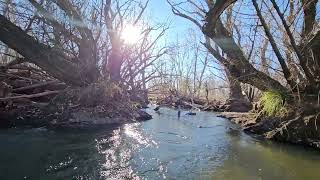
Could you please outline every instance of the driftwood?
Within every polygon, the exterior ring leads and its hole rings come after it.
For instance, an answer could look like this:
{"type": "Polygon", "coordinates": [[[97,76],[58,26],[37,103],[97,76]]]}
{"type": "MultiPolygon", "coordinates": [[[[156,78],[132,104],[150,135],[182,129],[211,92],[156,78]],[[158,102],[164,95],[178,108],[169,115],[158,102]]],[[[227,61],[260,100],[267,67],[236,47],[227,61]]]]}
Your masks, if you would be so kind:
{"type": "Polygon", "coordinates": [[[47,91],[45,92],[39,93],[27,95],[14,96],[10,97],[0,98],[0,101],[4,101],[16,99],[29,98],[27,99],[41,97],[50,95],[57,94],[63,91],[47,91]]]}
{"type": "Polygon", "coordinates": [[[21,92],[28,90],[34,89],[37,88],[42,87],[53,84],[60,82],[56,80],[52,80],[54,81],[43,82],[36,84],[31,85],[29,86],[18,88],[12,90],[12,92],[16,93],[21,92]]]}
{"type": "Polygon", "coordinates": [[[24,74],[22,73],[17,75],[13,73],[4,73],[0,72],[0,76],[1,78],[10,79],[8,78],[13,79],[23,79],[29,81],[39,81],[34,79],[24,76],[29,74],[24,74]]]}
{"type": "Polygon", "coordinates": [[[0,67],[3,68],[5,70],[15,65],[20,64],[26,62],[24,58],[19,58],[19,57],[15,59],[7,64],[3,66],[0,67]]]}
{"type": "Polygon", "coordinates": [[[185,101],[181,101],[183,102],[181,103],[189,106],[193,108],[193,109],[200,110],[205,106],[197,104],[193,103],[190,103],[185,101]]]}
{"type": "Polygon", "coordinates": [[[25,62],[21,59],[17,59],[11,62],[10,62],[3,66],[0,66],[5,70],[0,72],[0,108],[7,110],[11,110],[11,109],[16,107],[32,105],[34,107],[42,107],[48,104],[51,97],[48,98],[47,96],[53,96],[61,92],[63,92],[67,85],[58,80],[52,78],[47,75],[45,71],[31,67],[28,67],[28,64],[24,64],[27,66],[14,66],[21,62],[25,62]],[[29,69],[23,69],[25,68],[31,68],[29,69]]]}

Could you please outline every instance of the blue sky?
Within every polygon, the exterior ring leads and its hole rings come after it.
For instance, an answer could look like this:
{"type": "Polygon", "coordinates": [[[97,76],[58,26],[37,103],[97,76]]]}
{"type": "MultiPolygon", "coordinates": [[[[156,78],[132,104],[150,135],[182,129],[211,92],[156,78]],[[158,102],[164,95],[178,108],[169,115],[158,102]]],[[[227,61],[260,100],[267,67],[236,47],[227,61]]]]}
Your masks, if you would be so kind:
{"type": "Polygon", "coordinates": [[[172,13],[171,8],[168,3],[164,0],[150,0],[147,14],[149,15],[154,22],[162,23],[165,22],[170,22],[170,29],[167,31],[166,36],[167,41],[176,41],[177,37],[180,39],[184,38],[186,35],[187,29],[191,27],[196,27],[190,21],[186,20],[183,18],[176,16],[172,13]]]}

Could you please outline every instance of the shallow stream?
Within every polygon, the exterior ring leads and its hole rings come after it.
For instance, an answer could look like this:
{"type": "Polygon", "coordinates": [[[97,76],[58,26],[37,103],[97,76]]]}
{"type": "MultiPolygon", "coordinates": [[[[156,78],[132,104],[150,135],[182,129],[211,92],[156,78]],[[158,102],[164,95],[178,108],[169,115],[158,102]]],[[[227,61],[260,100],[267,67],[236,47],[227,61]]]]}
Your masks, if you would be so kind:
{"type": "Polygon", "coordinates": [[[177,111],[166,108],[160,108],[160,114],[155,113],[151,108],[146,110],[153,115],[153,119],[145,122],[125,125],[109,129],[86,131],[53,131],[42,128],[32,129],[18,129],[0,130],[0,180],[41,179],[159,179],[214,179],[257,180],[261,179],[272,180],[293,180],[297,179],[320,180],[320,152],[302,147],[258,140],[236,130],[230,130],[229,128],[237,129],[237,126],[222,118],[216,117],[215,113],[203,112],[197,112],[196,116],[182,115],[180,119],[177,118],[177,111]]]}

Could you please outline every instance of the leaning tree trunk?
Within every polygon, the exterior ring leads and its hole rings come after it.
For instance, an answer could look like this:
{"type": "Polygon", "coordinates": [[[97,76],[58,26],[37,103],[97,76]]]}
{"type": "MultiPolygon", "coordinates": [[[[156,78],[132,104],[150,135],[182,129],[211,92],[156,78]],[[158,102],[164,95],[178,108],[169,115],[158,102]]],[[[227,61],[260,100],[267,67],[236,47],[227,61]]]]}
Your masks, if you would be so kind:
{"type": "Polygon", "coordinates": [[[242,93],[242,89],[238,80],[231,75],[230,74],[228,70],[225,70],[229,83],[229,96],[226,102],[227,108],[226,110],[234,112],[247,112],[252,109],[250,108],[252,107],[251,104],[245,97],[242,93]]]}
{"type": "Polygon", "coordinates": [[[307,76],[309,73],[310,78],[308,78],[309,82],[307,89],[306,87],[306,92],[312,94],[318,94],[320,91],[320,42],[320,32],[319,27],[316,33],[313,33],[313,30],[316,29],[316,20],[317,6],[318,0],[300,0],[303,5],[304,19],[304,24],[302,34],[302,41],[300,46],[303,47],[302,54],[305,60],[299,63],[303,66],[305,66],[304,71],[307,76]]]}
{"type": "Polygon", "coordinates": [[[214,41],[227,55],[229,61],[226,61],[223,63],[226,68],[229,71],[230,75],[236,78],[241,82],[249,84],[256,87],[262,91],[271,90],[286,92],[288,90],[277,81],[273,79],[269,76],[262,72],[257,70],[253,67],[245,56],[241,48],[237,44],[232,36],[225,27],[221,21],[219,17],[222,12],[231,4],[237,0],[219,1],[212,7],[211,5],[210,9],[206,15],[205,24],[202,29],[203,33],[208,37],[214,41]]]}
{"type": "Polygon", "coordinates": [[[69,61],[64,55],[37,41],[32,37],[25,32],[19,27],[14,24],[8,20],[2,15],[0,15],[0,40],[4,43],[10,48],[16,51],[23,56],[27,62],[33,63],[41,68],[47,72],[51,75],[60,80],[70,84],[79,86],[83,85],[83,83],[79,69],[77,65],[69,61]]]}
{"type": "Polygon", "coordinates": [[[283,92],[287,92],[288,89],[272,78],[264,73],[254,68],[247,59],[241,49],[234,40],[230,33],[225,28],[219,19],[216,24],[211,24],[211,17],[207,16],[206,22],[207,22],[203,28],[203,33],[215,42],[228,56],[229,61],[225,61],[224,65],[228,70],[231,75],[241,82],[249,84],[254,86],[263,91],[270,90],[274,90],[283,92]]]}
{"type": "MultiPolygon", "coordinates": [[[[231,4],[238,0],[232,0],[222,1],[218,0],[206,15],[205,22],[206,22],[202,29],[204,34],[211,38],[228,56],[232,60],[226,64],[226,66],[232,76],[235,76],[241,82],[250,84],[263,91],[272,90],[286,92],[289,90],[286,88],[277,81],[271,78],[267,75],[257,70],[252,66],[244,55],[241,49],[234,41],[230,33],[226,29],[219,18],[220,14],[231,4]]],[[[304,17],[304,29],[302,33],[302,42],[300,46],[302,49],[302,57],[299,58],[301,66],[309,82],[304,90],[307,93],[312,94],[319,93],[320,86],[319,53],[319,47],[320,31],[318,30],[314,35],[310,35],[311,31],[314,27],[316,12],[316,7],[318,0],[301,0],[303,5],[304,17]]],[[[283,14],[279,13],[281,19],[283,14]]],[[[287,24],[283,22],[283,26],[287,24]]]]}

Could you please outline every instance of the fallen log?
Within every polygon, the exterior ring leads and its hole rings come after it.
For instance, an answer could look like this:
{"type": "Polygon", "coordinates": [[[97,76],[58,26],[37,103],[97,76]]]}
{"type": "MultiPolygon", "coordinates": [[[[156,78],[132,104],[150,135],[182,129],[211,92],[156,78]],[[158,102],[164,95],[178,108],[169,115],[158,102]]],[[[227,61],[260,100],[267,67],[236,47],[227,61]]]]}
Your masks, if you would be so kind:
{"type": "Polygon", "coordinates": [[[10,97],[0,98],[0,101],[4,101],[16,99],[26,98],[31,99],[29,98],[34,98],[46,96],[54,94],[57,94],[63,91],[47,91],[45,92],[39,93],[27,95],[14,96],[10,97]]]}
{"type": "Polygon", "coordinates": [[[60,82],[57,80],[52,80],[54,81],[43,82],[36,84],[31,85],[29,86],[18,88],[12,90],[12,92],[17,93],[24,91],[33,89],[46,86],[49,85],[54,84],[60,82]]]}
{"type": "Polygon", "coordinates": [[[2,66],[0,67],[3,68],[5,70],[6,70],[15,65],[20,64],[26,62],[26,60],[24,58],[18,57],[17,58],[2,66]]]}
{"type": "Polygon", "coordinates": [[[0,72],[0,76],[1,78],[10,79],[8,78],[13,79],[20,79],[27,80],[31,82],[34,81],[39,81],[31,78],[29,78],[22,76],[20,76],[9,73],[4,73],[0,72]]]}
{"type": "Polygon", "coordinates": [[[184,101],[182,101],[182,105],[183,104],[190,106],[195,109],[200,111],[204,106],[198,104],[192,103],[194,104],[184,101]]]}

